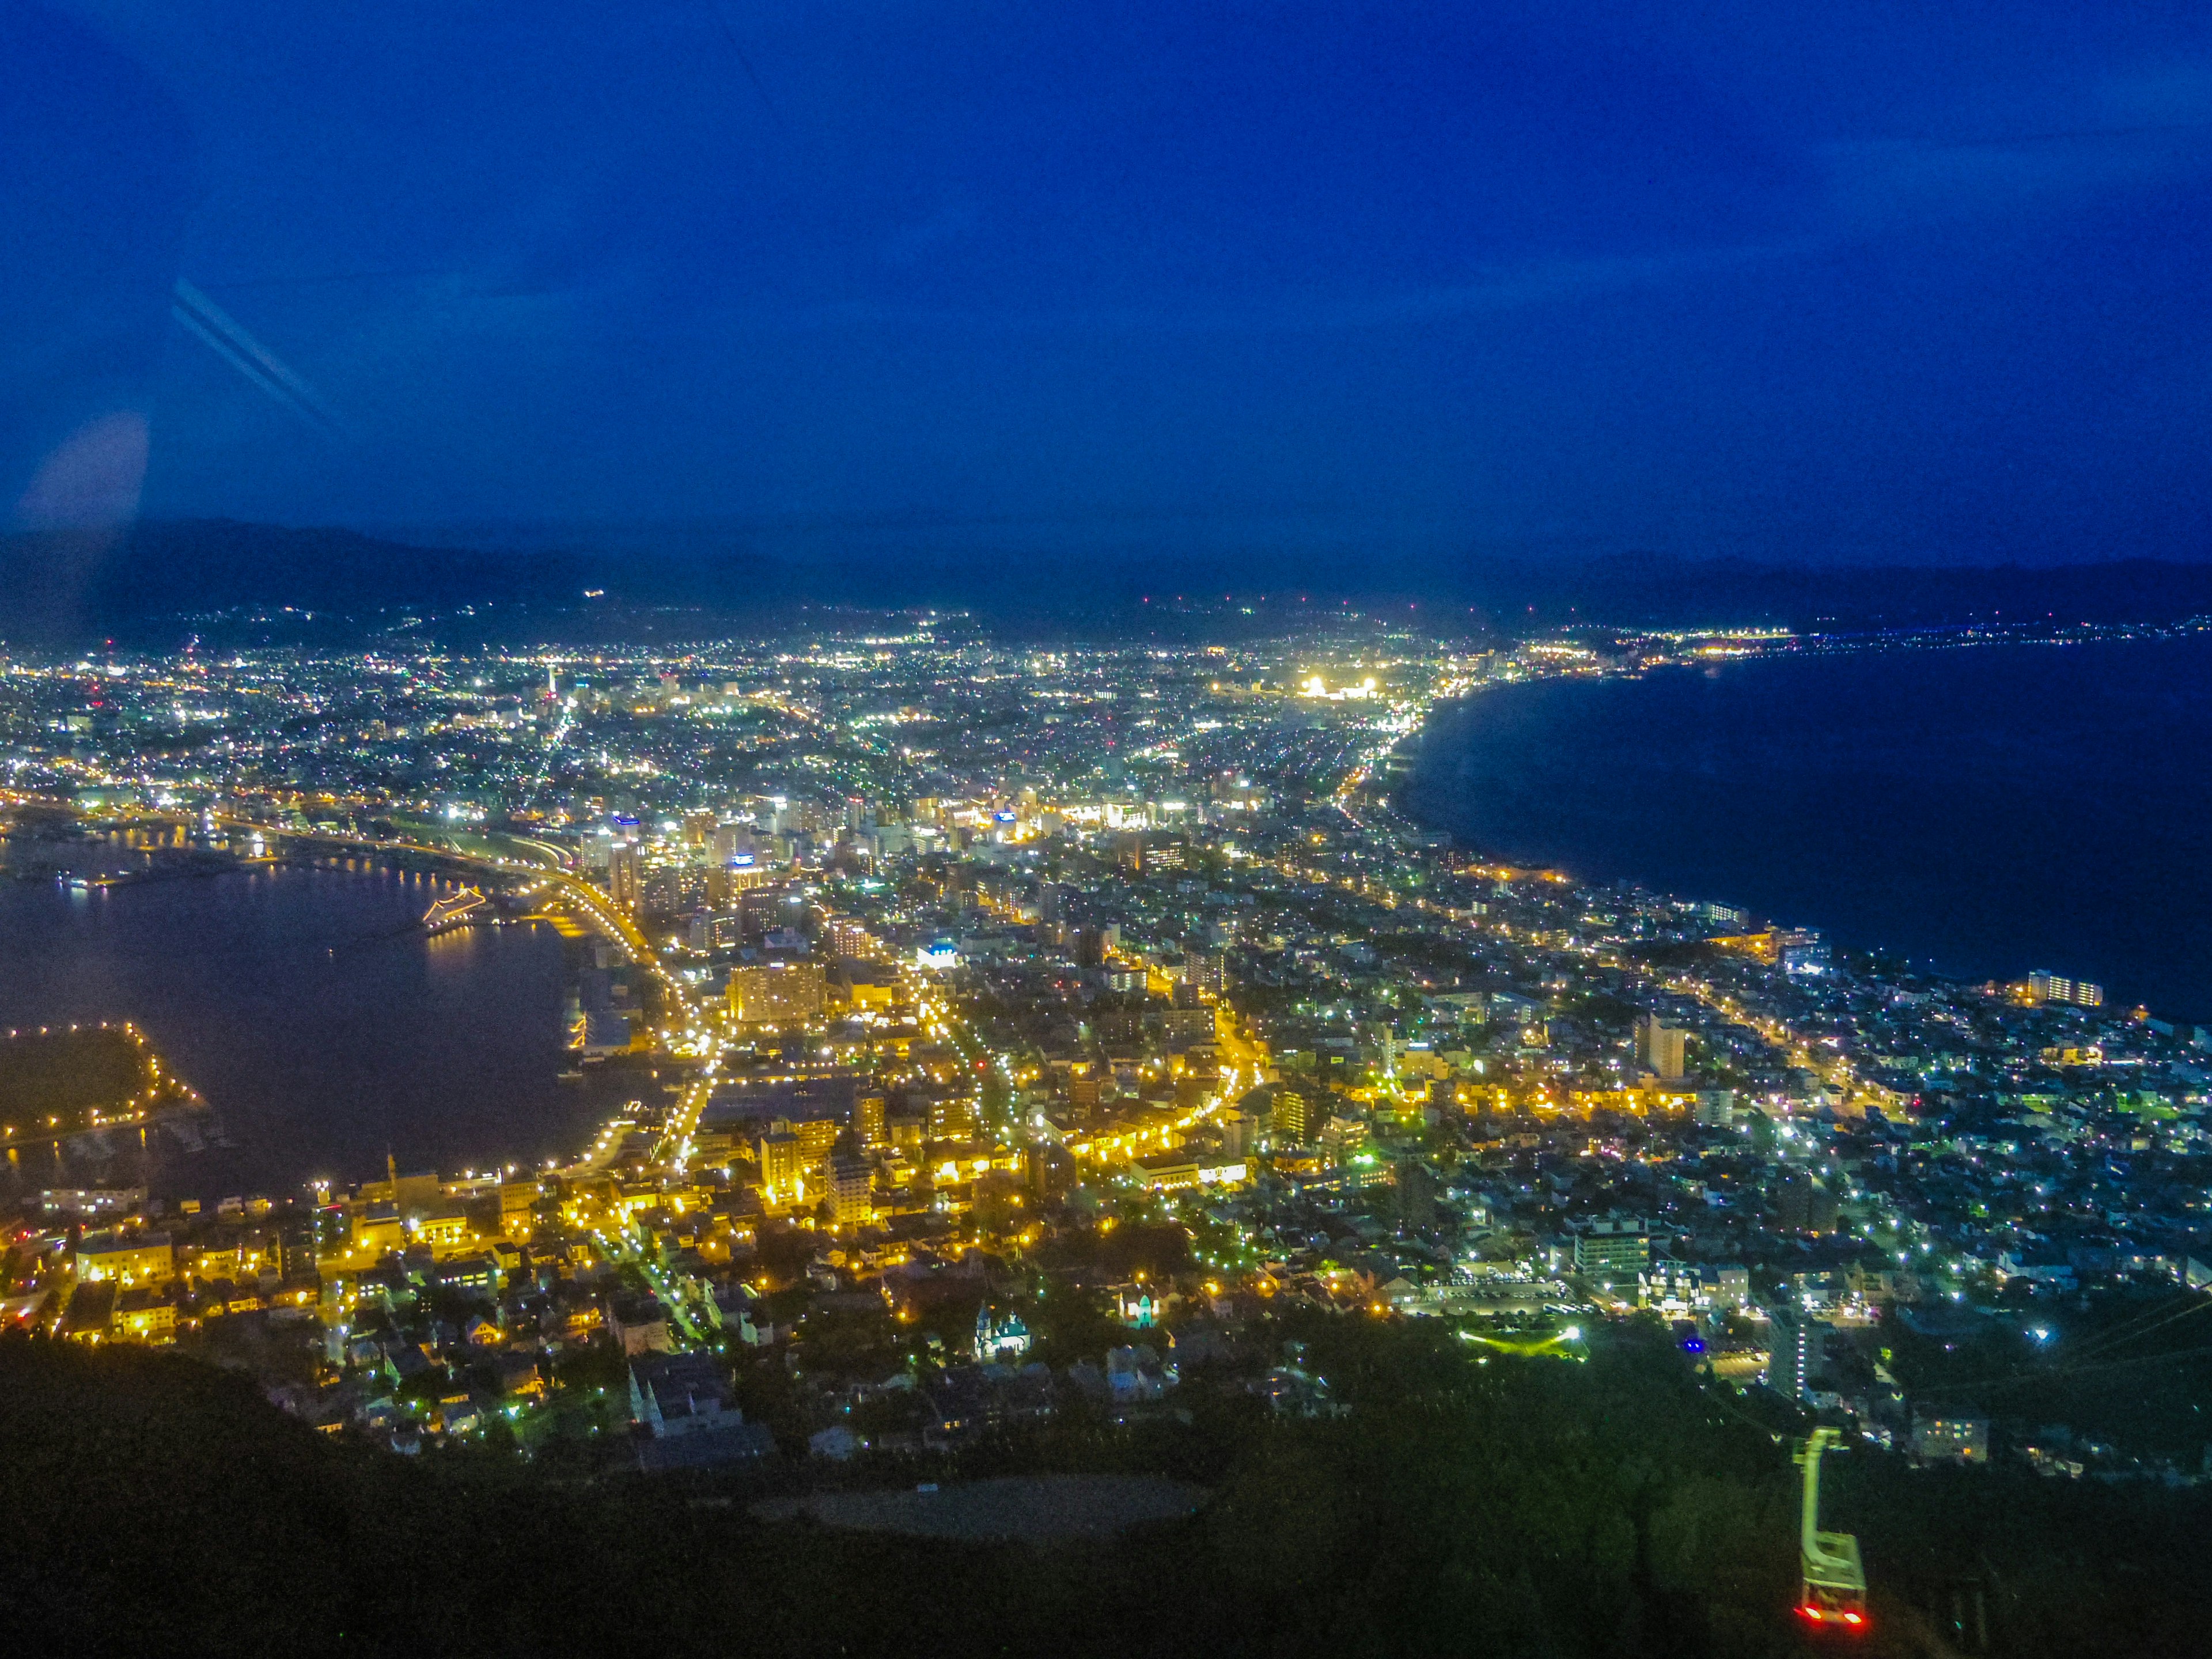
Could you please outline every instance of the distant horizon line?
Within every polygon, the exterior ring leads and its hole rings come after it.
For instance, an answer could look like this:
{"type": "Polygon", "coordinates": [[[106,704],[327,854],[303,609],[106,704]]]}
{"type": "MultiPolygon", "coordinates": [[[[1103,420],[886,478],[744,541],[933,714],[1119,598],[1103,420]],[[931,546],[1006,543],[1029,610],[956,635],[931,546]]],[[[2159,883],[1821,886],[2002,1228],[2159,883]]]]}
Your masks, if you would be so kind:
{"type": "MultiPolygon", "coordinates": [[[[215,514],[142,514],[128,529],[234,526],[298,534],[343,534],[418,550],[477,553],[594,552],[587,538],[744,535],[768,538],[854,533],[870,536],[1056,526],[1225,521],[1283,515],[1193,510],[1142,513],[937,515],[896,512],[816,515],[690,515],[653,518],[295,520],[215,514]]],[[[2114,551],[2065,557],[1941,556],[1921,558],[1838,556],[1794,558],[1784,554],[1723,550],[1688,552],[1633,546],[1598,546],[1596,537],[1529,537],[1420,553],[1385,534],[1345,532],[1321,537],[1272,538],[1276,550],[1310,556],[1356,547],[1402,566],[1431,560],[1441,567],[1553,568],[1676,565],[1770,573],[1844,574],[1887,571],[2050,572],[2140,566],[2187,569],[2212,566],[2212,546],[2197,553],[2114,551]]],[[[1054,556],[1054,550],[979,543],[896,550],[954,559],[1054,556]]],[[[714,548],[670,546],[659,551],[691,559],[726,552],[804,566],[817,556],[788,547],[714,548]]],[[[1206,560],[1259,549],[1271,538],[1255,538],[1249,549],[1214,543],[1181,556],[1206,560]]],[[[1152,560],[1177,556],[1169,550],[1141,550],[1123,544],[1112,550],[1117,556],[1152,560]]],[[[1070,557],[1097,556],[1102,550],[1095,544],[1057,550],[1070,557]]],[[[11,538],[68,532],[17,531],[11,538]]]]}

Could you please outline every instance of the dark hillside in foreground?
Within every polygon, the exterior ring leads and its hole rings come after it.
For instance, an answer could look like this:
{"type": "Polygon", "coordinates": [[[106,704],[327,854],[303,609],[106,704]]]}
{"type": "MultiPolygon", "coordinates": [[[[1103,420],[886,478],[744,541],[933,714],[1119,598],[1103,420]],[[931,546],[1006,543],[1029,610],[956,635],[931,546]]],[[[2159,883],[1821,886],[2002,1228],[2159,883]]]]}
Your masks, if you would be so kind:
{"type": "MultiPolygon", "coordinates": [[[[1218,1494],[1200,1516],[1107,1543],[1036,1549],[940,1545],[751,1522],[743,1491],[624,1479],[588,1487],[551,1484],[495,1451],[411,1462],[318,1436],[264,1404],[245,1381],[179,1358],[11,1340],[0,1346],[0,1470],[5,1470],[8,1571],[0,1576],[0,1624],[22,1651],[64,1653],[797,1654],[1396,1655],[1454,1651],[1569,1655],[1786,1655],[1800,1650],[1784,1609],[1793,1587],[1795,1491],[1784,1447],[1743,1412],[1698,1390],[1663,1345],[1634,1338],[1590,1362],[1474,1360],[1442,1329],[1335,1320],[1299,1328],[1353,1409],[1338,1422],[1270,1423],[1244,1401],[1189,1390],[1194,1421],[1134,1431],[1068,1424],[1019,1447],[985,1448],[942,1479],[1027,1468],[1159,1468],[1201,1480],[1218,1494]]],[[[1880,1626],[1867,1654],[1937,1653],[1925,1613],[1966,1579],[1986,1588],[1993,1653],[2192,1655],[2212,1609],[2196,1559],[2208,1519],[2203,1495],[1966,1474],[1945,1477],[1853,1457],[1838,1461],[1830,1516],[1865,1541],[1880,1626]]]]}

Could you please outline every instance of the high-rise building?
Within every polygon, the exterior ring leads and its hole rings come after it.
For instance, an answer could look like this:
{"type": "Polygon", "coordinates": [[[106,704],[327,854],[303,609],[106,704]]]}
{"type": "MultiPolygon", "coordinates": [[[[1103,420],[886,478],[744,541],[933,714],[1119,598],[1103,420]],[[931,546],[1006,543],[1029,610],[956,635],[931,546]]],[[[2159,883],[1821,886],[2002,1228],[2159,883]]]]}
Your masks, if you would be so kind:
{"type": "Polygon", "coordinates": [[[972,1095],[962,1094],[940,1097],[930,1103],[927,1131],[932,1141],[966,1141],[976,1138],[982,1129],[980,1102],[972,1095]]]}
{"type": "Polygon", "coordinates": [[[1640,1018],[1637,1028],[1637,1051],[1638,1060],[1663,1081],[1681,1079],[1685,1071],[1686,1030],[1666,1024],[1656,1013],[1640,1018]]]}
{"type": "Polygon", "coordinates": [[[1226,982],[1225,955],[1218,951],[1194,951],[1186,952],[1184,981],[1198,991],[1210,996],[1218,997],[1224,994],[1226,982]]]}
{"type": "Polygon", "coordinates": [[[1272,1139],[1278,1147],[1306,1145],[1313,1130],[1319,1127],[1314,1120],[1312,1103],[1304,1094],[1293,1088],[1279,1087],[1274,1093],[1272,1121],[1272,1139]]]}
{"type": "Polygon", "coordinates": [[[1770,1321],[1768,1387],[1790,1398],[1802,1400],[1808,1395],[1822,1364],[1826,1326],[1804,1310],[1787,1302],[1773,1309],[1770,1321]]]}
{"type": "Polygon", "coordinates": [[[855,1101],[854,1127],[862,1146],[873,1148],[886,1146],[886,1117],[887,1098],[882,1094],[862,1094],[855,1101]]]}
{"type": "Polygon", "coordinates": [[[727,988],[732,1018],[741,1025],[769,1026],[801,1023],[819,1017],[824,1006],[825,983],[822,968],[814,963],[793,962],[738,967],[732,971],[727,988]]]}
{"type": "Polygon", "coordinates": [[[613,904],[620,910],[635,913],[639,907],[642,896],[638,848],[627,842],[617,842],[610,848],[608,871],[608,890],[613,904]]]}
{"type": "Polygon", "coordinates": [[[865,1225],[873,1220],[872,1175],[870,1166],[860,1158],[841,1157],[831,1159],[827,1176],[827,1196],[831,1206],[833,1223],[838,1225],[865,1225]]]}
{"type": "Polygon", "coordinates": [[[781,890],[757,887],[743,892],[738,900],[738,911],[743,919],[744,936],[757,939],[774,931],[795,925],[803,918],[804,896],[781,890]]]}
{"type": "Polygon", "coordinates": [[[805,1148],[799,1136],[787,1132],[774,1132],[762,1137],[757,1144],[762,1183],[768,1201],[773,1206],[783,1206],[802,1201],[805,1196],[807,1164],[805,1148]]]}
{"type": "Polygon", "coordinates": [[[1793,1170],[1784,1173],[1775,1191],[1777,1227],[1785,1231],[1826,1235],[1836,1232],[1839,1220],[1839,1205],[1836,1194],[1818,1177],[1807,1170],[1793,1170]]]}
{"type": "Polygon", "coordinates": [[[740,852],[726,863],[709,866],[720,873],[721,891],[732,897],[770,885],[779,878],[776,867],[754,854],[740,852]]]}
{"type": "Polygon", "coordinates": [[[1575,1235],[1573,1249],[1574,1270],[1580,1274],[1611,1283],[1632,1280],[1650,1266],[1650,1240],[1640,1222],[1600,1219],[1591,1222],[1585,1231],[1575,1235]]]}
{"type": "Polygon", "coordinates": [[[1079,1120],[1086,1120],[1100,1108],[1102,1097],[1102,1079],[1095,1073],[1086,1069],[1079,1074],[1071,1074],[1068,1085],[1070,1104],[1079,1120]]]}
{"type": "Polygon", "coordinates": [[[1435,1226],[1442,1184],[1435,1171],[1420,1158],[1401,1158],[1395,1164],[1395,1190],[1401,1225],[1418,1229],[1435,1226]]]}

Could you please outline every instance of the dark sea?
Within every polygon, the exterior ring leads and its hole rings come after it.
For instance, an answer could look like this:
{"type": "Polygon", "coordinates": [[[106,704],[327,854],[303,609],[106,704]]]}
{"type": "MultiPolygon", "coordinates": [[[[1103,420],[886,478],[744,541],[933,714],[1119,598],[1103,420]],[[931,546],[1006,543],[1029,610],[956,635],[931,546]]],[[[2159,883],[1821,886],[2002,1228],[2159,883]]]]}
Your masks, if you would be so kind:
{"type": "Polygon", "coordinates": [[[211,1107],[178,1132],[125,1133],[72,1143],[66,1158],[26,1150],[1,1174],[19,1185],[151,1184],[157,1196],[286,1194],[316,1176],[348,1181],[381,1174],[388,1147],[401,1168],[459,1170],[574,1154],[616,1101],[601,1097],[635,1082],[605,1073],[586,1086],[560,1082],[566,973],[562,940],[546,925],[425,933],[410,927],[451,883],[361,860],[352,870],[283,866],[85,890],[0,878],[0,1028],[105,1020],[136,1021],[167,1063],[211,1107]]]}
{"type": "Polygon", "coordinates": [[[1539,682],[1493,688],[1436,712],[1399,805],[1414,818],[1492,856],[1738,906],[1854,947],[1883,949],[1961,976],[2016,978],[2038,967],[2105,985],[2108,1002],[2212,1021],[2212,634],[2166,641],[1884,650],[1658,671],[1638,679],[1539,682]]]}

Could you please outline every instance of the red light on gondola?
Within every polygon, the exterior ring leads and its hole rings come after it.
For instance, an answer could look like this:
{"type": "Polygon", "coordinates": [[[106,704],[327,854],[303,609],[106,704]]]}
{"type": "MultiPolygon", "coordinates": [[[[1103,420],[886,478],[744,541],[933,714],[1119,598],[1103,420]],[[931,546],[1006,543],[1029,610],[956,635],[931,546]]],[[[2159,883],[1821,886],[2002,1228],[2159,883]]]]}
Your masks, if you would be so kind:
{"type": "Polygon", "coordinates": [[[1840,1611],[1810,1603],[1796,1605],[1795,1611],[1814,1626],[1822,1626],[1840,1622],[1855,1632],[1862,1632],[1868,1626],[1864,1613],[1856,1611],[1840,1611]]]}

